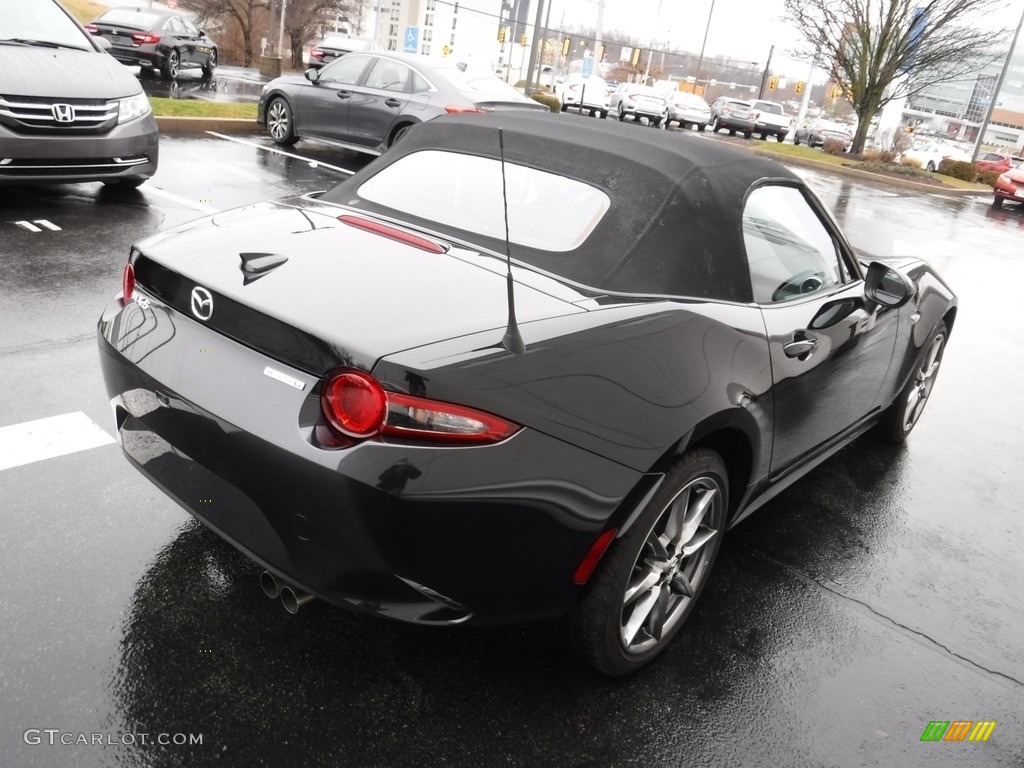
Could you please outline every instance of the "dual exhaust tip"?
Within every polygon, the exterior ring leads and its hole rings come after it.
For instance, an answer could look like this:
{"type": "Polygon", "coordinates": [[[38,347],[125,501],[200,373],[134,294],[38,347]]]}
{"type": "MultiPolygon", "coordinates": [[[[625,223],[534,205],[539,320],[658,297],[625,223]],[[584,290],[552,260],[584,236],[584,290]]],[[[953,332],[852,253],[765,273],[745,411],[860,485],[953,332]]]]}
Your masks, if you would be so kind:
{"type": "Polygon", "coordinates": [[[270,572],[265,570],[259,575],[260,585],[265,595],[272,599],[280,599],[285,610],[290,614],[296,614],[301,607],[313,601],[315,596],[280,580],[270,572]]]}

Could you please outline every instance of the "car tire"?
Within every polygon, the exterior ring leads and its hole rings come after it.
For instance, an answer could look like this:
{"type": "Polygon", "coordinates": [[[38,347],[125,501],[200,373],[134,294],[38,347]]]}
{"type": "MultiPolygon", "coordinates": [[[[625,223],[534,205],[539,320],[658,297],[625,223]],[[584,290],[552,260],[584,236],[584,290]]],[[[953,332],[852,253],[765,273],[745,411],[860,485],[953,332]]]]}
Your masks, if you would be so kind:
{"type": "Polygon", "coordinates": [[[800,139],[798,135],[794,135],[794,141],[793,139],[794,146],[799,146],[801,142],[800,143],[800,139]]]}
{"type": "Polygon", "coordinates": [[[775,137],[778,143],[783,143],[786,137],[786,134],[782,133],[778,133],[775,137]]]}
{"type": "Polygon", "coordinates": [[[618,107],[618,111],[617,115],[619,123],[620,122],[624,122],[625,118],[625,114],[622,109],[621,104],[618,107]]]}
{"type": "Polygon", "coordinates": [[[936,168],[935,164],[931,161],[929,161],[926,166],[926,170],[930,172],[935,172],[936,168]]]}
{"type": "Polygon", "coordinates": [[[601,110],[600,113],[600,118],[602,119],[606,119],[608,115],[608,110],[601,110]]]}
{"type": "Polygon", "coordinates": [[[713,133],[718,133],[720,129],[720,122],[717,116],[712,121],[711,126],[710,126],[713,133]]]}
{"type": "Polygon", "coordinates": [[[1003,204],[1003,199],[999,197],[994,197],[992,205],[993,208],[1001,208],[1003,204]]]}
{"type": "Polygon", "coordinates": [[[274,142],[280,145],[289,146],[295,144],[298,139],[294,129],[293,113],[286,99],[282,97],[274,97],[267,106],[266,121],[268,133],[274,142]]]}
{"type": "Polygon", "coordinates": [[[728,135],[731,136],[731,137],[736,135],[736,133],[735,129],[729,128],[728,131],[728,135]]]}
{"type": "Polygon", "coordinates": [[[168,53],[165,58],[163,69],[163,73],[166,78],[170,80],[176,80],[180,67],[180,55],[177,49],[171,49],[168,53]]]}
{"type": "Polygon", "coordinates": [[[744,138],[749,140],[752,137],[753,133],[752,131],[745,131],[744,134],[744,138]]]}
{"type": "Polygon", "coordinates": [[[945,321],[940,321],[930,334],[929,340],[918,355],[909,381],[896,399],[884,414],[880,422],[881,433],[886,441],[895,444],[903,443],[918,421],[926,405],[939,371],[946,342],[948,338],[948,330],[945,321]]]}
{"type": "Polygon", "coordinates": [[[617,677],[637,670],[661,653],[685,622],[701,592],[719,550],[728,508],[728,478],[725,464],[716,452],[699,448],[679,458],[668,471],[664,480],[633,524],[621,537],[615,540],[591,577],[585,596],[568,617],[569,632],[576,652],[593,669],[617,677]]]}
{"type": "Polygon", "coordinates": [[[387,147],[392,147],[400,141],[408,132],[412,126],[412,124],[403,124],[396,128],[392,134],[387,147]]]}
{"type": "Polygon", "coordinates": [[[210,79],[213,77],[217,64],[217,50],[212,50],[207,61],[206,65],[202,67],[202,75],[204,79],[210,79]]]}
{"type": "Polygon", "coordinates": [[[704,132],[706,130],[707,126],[706,124],[698,124],[696,129],[700,132],[704,132]]]}
{"type": "Polygon", "coordinates": [[[660,118],[659,119],[649,118],[649,124],[653,127],[657,128],[660,127],[662,122],[660,118]]]}
{"type": "Polygon", "coordinates": [[[563,113],[567,111],[567,105],[565,104],[561,104],[560,107],[560,112],[564,112],[563,113]]]}

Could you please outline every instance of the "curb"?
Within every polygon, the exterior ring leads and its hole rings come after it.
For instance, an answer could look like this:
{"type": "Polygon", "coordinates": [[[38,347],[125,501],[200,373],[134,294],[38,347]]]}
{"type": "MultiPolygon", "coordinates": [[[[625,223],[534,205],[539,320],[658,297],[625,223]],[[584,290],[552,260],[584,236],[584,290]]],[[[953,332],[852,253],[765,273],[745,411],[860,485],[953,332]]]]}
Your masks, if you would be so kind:
{"type": "Polygon", "coordinates": [[[990,197],[993,193],[991,189],[970,190],[927,184],[907,179],[897,178],[845,166],[822,162],[807,158],[789,156],[755,148],[751,151],[760,156],[772,159],[784,165],[788,164],[806,167],[823,172],[831,172],[837,175],[846,176],[860,180],[904,188],[916,191],[959,196],[977,196],[990,197]]]}
{"type": "Polygon", "coordinates": [[[199,134],[209,131],[245,133],[257,133],[263,131],[263,127],[258,124],[255,119],[219,118],[188,117],[172,116],[157,116],[156,121],[161,133],[185,135],[192,135],[199,134]]]}

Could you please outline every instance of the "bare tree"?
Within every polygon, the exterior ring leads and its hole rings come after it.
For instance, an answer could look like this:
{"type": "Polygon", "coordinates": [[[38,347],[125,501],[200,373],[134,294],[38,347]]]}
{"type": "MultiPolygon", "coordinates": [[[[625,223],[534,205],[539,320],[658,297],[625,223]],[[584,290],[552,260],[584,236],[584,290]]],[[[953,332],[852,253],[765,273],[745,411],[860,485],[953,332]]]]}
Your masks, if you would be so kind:
{"type": "Polygon", "coordinates": [[[979,22],[986,12],[1003,6],[1003,0],[785,0],[786,16],[806,43],[805,55],[814,50],[826,62],[833,80],[841,85],[859,120],[851,152],[859,153],[863,150],[871,119],[890,101],[917,93],[931,85],[958,79],[976,73],[999,56],[993,49],[1006,37],[981,28],[979,22]]]}
{"type": "Polygon", "coordinates": [[[290,39],[292,55],[292,67],[301,68],[303,48],[306,41],[318,36],[326,25],[330,24],[337,16],[353,18],[358,12],[360,0],[289,0],[285,20],[285,30],[290,39]]]}
{"type": "Polygon", "coordinates": [[[181,0],[181,7],[194,13],[202,24],[213,22],[224,26],[231,25],[235,26],[243,41],[244,57],[243,66],[251,66],[254,58],[253,42],[264,31],[267,16],[262,11],[269,7],[269,0],[181,0]]]}

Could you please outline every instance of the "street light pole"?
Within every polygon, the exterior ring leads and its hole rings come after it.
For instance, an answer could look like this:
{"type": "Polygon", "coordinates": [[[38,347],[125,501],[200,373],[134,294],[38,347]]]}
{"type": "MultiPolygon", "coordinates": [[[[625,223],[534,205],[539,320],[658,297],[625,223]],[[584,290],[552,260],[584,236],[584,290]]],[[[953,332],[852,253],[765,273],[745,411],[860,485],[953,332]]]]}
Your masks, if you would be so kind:
{"type": "Polygon", "coordinates": [[[694,94],[699,85],[702,66],[705,51],[706,43],[709,31],[714,8],[714,0],[712,0],[708,15],[704,37],[697,67],[697,72],[694,84],[694,94]]]}
{"type": "Polygon", "coordinates": [[[1012,59],[1024,21],[1024,11],[1020,18],[1012,41],[990,99],[988,108],[977,135],[971,158],[972,163],[976,161],[985,132],[990,122],[996,103],[997,97],[1000,92],[1012,59]]]}

